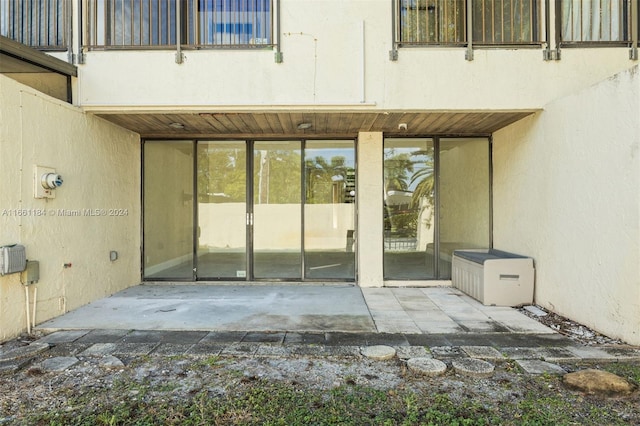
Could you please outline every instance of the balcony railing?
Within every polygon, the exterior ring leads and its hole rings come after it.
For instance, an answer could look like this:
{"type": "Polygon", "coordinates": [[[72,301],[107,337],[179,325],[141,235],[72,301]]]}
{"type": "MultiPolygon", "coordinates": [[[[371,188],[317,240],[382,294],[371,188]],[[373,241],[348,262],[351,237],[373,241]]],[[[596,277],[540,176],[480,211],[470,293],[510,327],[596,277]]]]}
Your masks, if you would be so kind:
{"type": "Polygon", "coordinates": [[[7,37],[26,45],[42,50],[67,50],[70,30],[70,24],[71,4],[69,0],[0,0],[0,35],[7,37]]]}
{"type": "Polygon", "coordinates": [[[625,43],[631,41],[632,28],[631,23],[632,16],[631,12],[632,0],[593,0],[589,1],[575,0],[560,0],[556,5],[556,14],[559,27],[558,31],[562,45],[575,44],[590,44],[625,43]]]}
{"type": "Polygon", "coordinates": [[[179,38],[181,46],[202,48],[211,47],[252,47],[272,44],[273,12],[273,0],[89,0],[85,0],[84,7],[85,36],[84,46],[90,48],[164,48],[176,46],[179,38]]]}
{"type": "MultiPolygon", "coordinates": [[[[396,43],[404,45],[448,45],[465,44],[468,38],[467,19],[467,0],[398,0],[398,31],[396,43]]],[[[540,8],[537,0],[471,0],[472,14],[471,18],[473,40],[474,44],[503,45],[531,44],[539,41],[539,20],[540,8]]]]}

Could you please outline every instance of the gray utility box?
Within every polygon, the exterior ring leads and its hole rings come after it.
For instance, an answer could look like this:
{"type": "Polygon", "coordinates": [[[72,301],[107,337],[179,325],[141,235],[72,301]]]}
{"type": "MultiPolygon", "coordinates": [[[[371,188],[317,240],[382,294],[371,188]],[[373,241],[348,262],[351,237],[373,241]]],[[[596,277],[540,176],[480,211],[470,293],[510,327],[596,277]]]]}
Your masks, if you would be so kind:
{"type": "Polygon", "coordinates": [[[466,250],[455,250],[453,254],[452,267],[452,285],[485,305],[506,306],[519,306],[533,303],[534,281],[534,266],[532,258],[493,249],[470,249],[466,250]]]}

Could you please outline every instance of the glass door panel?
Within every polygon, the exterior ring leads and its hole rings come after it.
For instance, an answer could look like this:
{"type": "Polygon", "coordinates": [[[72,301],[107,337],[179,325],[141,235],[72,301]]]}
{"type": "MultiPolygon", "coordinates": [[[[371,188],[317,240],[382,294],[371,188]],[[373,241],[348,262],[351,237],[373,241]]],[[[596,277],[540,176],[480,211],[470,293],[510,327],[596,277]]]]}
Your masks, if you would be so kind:
{"type": "Polygon", "coordinates": [[[190,280],[194,279],[193,204],[193,183],[194,143],[190,141],[146,141],[144,145],[144,218],[144,275],[145,279],[178,280],[190,280]]]}
{"type": "Polygon", "coordinates": [[[314,279],[342,279],[351,280],[355,279],[355,149],[353,140],[347,141],[307,141],[305,145],[304,174],[305,184],[304,231],[304,254],[305,278],[314,279]]]}
{"type": "Polygon", "coordinates": [[[247,277],[247,229],[246,141],[217,141],[215,142],[199,142],[197,148],[198,225],[197,234],[198,239],[197,250],[197,274],[199,279],[243,279],[247,277]]]}
{"type": "Polygon", "coordinates": [[[384,273],[385,279],[418,280],[435,278],[435,185],[434,162],[434,141],[428,138],[394,139],[384,140],[384,273]]]}
{"type": "Polygon", "coordinates": [[[255,141],[253,149],[253,210],[252,214],[253,230],[253,276],[257,279],[302,279],[301,191],[301,141],[255,141]]]}
{"type": "Polygon", "coordinates": [[[442,279],[451,278],[451,258],[453,250],[469,248],[490,248],[490,204],[489,143],[487,138],[461,138],[459,139],[439,139],[439,232],[440,236],[439,251],[439,274],[442,279]]]}

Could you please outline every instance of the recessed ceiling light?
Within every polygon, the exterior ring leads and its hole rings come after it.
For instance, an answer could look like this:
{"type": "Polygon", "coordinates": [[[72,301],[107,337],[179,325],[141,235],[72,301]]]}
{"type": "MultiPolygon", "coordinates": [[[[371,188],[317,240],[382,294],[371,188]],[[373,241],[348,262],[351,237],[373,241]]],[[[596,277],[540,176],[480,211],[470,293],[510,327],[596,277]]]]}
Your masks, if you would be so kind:
{"type": "Polygon", "coordinates": [[[312,123],[308,122],[302,122],[297,125],[297,129],[301,130],[305,130],[310,128],[312,127],[312,123]]]}
{"type": "Polygon", "coordinates": [[[184,129],[184,124],[177,122],[173,122],[169,124],[169,127],[176,129],[184,129]]]}

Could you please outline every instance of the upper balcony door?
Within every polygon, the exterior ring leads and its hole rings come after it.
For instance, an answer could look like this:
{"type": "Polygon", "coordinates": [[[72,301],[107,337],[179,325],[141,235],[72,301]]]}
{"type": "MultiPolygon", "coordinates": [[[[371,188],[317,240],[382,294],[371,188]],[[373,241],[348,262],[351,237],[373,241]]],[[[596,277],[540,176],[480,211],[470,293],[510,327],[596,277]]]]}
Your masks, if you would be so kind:
{"type": "Polygon", "coordinates": [[[355,280],[354,236],[355,232],[355,152],[354,141],[311,141],[290,140],[286,141],[245,141],[145,142],[144,275],[146,279],[181,280],[285,280],[295,281],[355,280]]]}

